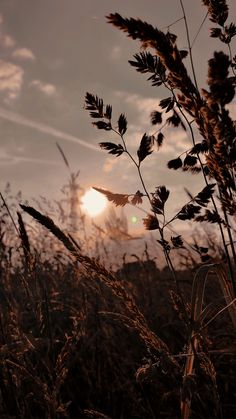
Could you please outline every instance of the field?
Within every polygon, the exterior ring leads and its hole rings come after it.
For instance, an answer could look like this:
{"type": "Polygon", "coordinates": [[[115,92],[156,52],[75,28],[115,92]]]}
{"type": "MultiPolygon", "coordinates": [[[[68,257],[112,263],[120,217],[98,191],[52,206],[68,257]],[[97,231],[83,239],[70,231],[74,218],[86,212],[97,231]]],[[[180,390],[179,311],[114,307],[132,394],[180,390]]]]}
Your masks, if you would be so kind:
{"type": "Polygon", "coordinates": [[[233,23],[227,24],[228,10],[226,2],[222,1],[202,1],[212,24],[211,34],[228,48],[228,54],[216,51],[208,63],[207,88],[199,90],[196,78],[188,35],[188,26],[182,2],[183,17],[188,41],[188,51],[178,49],[175,35],[169,31],[165,33],[140,19],[124,18],[117,13],[107,16],[108,22],[141,44],[142,49],[130,63],[139,73],[146,74],[153,87],[164,87],[168,94],[150,115],[151,124],[157,130],[152,134],[143,133],[136,155],[130,152],[126,139],[129,123],[123,112],[115,122],[112,106],[93,93],[86,93],[84,107],[91,117],[94,127],[116,138],[118,142],[102,141],[99,146],[115,158],[125,155],[135,167],[139,189],[131,194],[107,190],[101,186],[94,188],[117,207],[150,205],[144,219],[145,229],[154,235],[159,253],[155,255],[150,243],[144,243],[140,253],[118,254],[113,246],[110,255],[111,240],[120,241],[122,236],[129,237],[126,220],[113,212],[106,224],[106,228],[93,224],[89,236],[85,220],[78,204],[78,173],[73,173],[62,148],[57,145],[70,174],[63,201],[54,203],[46,199],[36,200],[34,207],[23,201],[21,194],[12,197],[9,185],[1,195],[0,222],[0,418],[125,418],[203,418],[236,418],[236,310],[235,195],[235,148],[236,126],[227,106],[234,100],[236,80],[236,60],[231,49],[231,40],[236,34],[236,27],[233,23]],[[167,126],[184,129],[189,134],[190,148],[167,163],[169,170],[182,170],[186,176],[202,176],[205,186],[194,196],[187,189],[187,202],[176,214],[168,215],[166,210],[170,192],[165,185],[157,185],[154,191],[149,191],[144,179],[143,161],[165,146],[167,126]],[[193,223],[187,238],[174,231],[175,221],[193,223]],[[190,55],[190,76],[184,61],[190,55]],[[160,252],[165,263],[164,268],[158,263],[160,252]],[[196,235],[195,225],[201,233],[196,235]],[[114,265],[114,258],[120,261],[114,265]]]}
{"type": "MultiPolygon", "coordinates": [[[[14,250],[4,244],[4,224],[2,230],[1,281],[1,417],[44,418],[82,417],[147,418],[176,418],[180,417],[180,400],[183,396],[192,400],[193,417],[235,417],[236,405],[234,400],[235,388],[235,334],[228,313],[224,312],[199,332],[199,344],[195,356],[194,371],[183,380],[183,375],[188,353],[189,326],[185,320],[183,310],[168,269],[160,271],[152,260],[145,259],[126,264],[115,273],[108,273],[96,260],[84,258],[84,267],[69,258],[63,260],[51,253],[44,261],[31,243],[31,253],[26,253],[26,241],[20,244],[16,237],[14,250]],[[12,262],[16,249],[21,257],[16,267],[12,262]]],[[[216,274],[210,271],[205,291],[206,323],[225,306],[216,274]]],[[[190,310],[191,291],[196,268],[178,271],[181,293],[190,310]]]]}

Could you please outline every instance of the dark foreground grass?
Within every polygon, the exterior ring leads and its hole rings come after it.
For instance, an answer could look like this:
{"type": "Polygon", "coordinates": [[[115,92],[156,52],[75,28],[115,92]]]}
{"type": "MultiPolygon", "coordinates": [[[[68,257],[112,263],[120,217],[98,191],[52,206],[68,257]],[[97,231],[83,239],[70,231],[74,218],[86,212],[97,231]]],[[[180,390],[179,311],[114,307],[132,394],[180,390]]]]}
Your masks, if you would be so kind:
{"type": "MultiPolygon", "coordinates": [[[[135,418],[179,418],[181,393],[185,391],[192,400],[192,417],[201,418],[235,417],[236,412],[234,371],[236,366],[235,347],[235,335],[231,326],[229,315],[225,312],[201,332],[200,344],[195,359],[195,370],[183,386],[183,374],[186,360],[189,332],[178,297],[173,289],[173,283],[167,269],[159,271],[151,261],[127,264],[116,273],[111,274],[109,281],[104,282],[101,273],[78,267],[77,261],[60,264],[55,260],[44,262],[32,257],[30,265],[14,267],[8,265],[7,249],[1,255],[1,281],[0,292],[1,314],[0,333],[1,417],[28,418],[82,418],[86,417],[135,418]]],[[[220,288],[213,272],[209,278],[206,293],[205,307],[214,299],[214,309],[209,311],[207,319],[224,305],[220,288]]],[[[194,273],[189,270],[181,271],[180,286],[185,299],[190,302],[193,277],[194,273]]]]}

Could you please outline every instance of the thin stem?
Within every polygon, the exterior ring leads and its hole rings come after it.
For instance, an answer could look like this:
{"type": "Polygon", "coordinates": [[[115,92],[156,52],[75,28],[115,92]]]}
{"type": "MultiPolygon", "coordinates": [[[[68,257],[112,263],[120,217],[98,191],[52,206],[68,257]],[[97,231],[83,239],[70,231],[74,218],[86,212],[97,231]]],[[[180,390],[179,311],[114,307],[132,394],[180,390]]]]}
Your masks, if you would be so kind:
{"type": "MultiPolygon", "coordinates": [[[[183,206],[172,218],[163,225],[163,229],[164,228],[170,224],[175,220],[176,220],[178,216],[181,213],[183,206]]],[[[188,205],[189,204],[194,201],[195,201],[195,197],[193,198],[187,202],[184,206],[188,205]]]]}
{"type": "MultiPolygon", "coordinates": [[[[220,232],[227,260],[227,263],[229,267],[232,284],[235,290],[236,287],[234,281],[234,276],[232,266],[228,249],[225,238],[224,233],[222,226],[220,222],[218,222],[218,225],[220,232]]],[[[196,144],[193,131],[192,125],[189,121],[179,104],[173,89],[168,86],[165,82],[163,82],[165,86],[172,94],[176,104],[181,114],[185,120],[189,128],[192,140],[193,145],[195,145],[196,144]]],[[[209,185],[204,169],[199,153],[197,153],[198,160],[201,167],[201,171],[204,178],[204,180],[207,186],[209,185]]],[[[211,197],[211,201],[213,205],[214,209],[219,216],[219,212],[214,199],[212,195],[211,197]]],[[[180,1],[182,5],[182,1],[180,0],[180,1]]],[[[231,240],[230,243],[232,243],[231,240]]]]}
{"type": "MultiPolygon", "coordinates": [[[[226,211],[223,205],[223,209],[224,217],[226,222],[228,235],[229,236],[230,246],[231,248],[234,261],[235,269],[236,267],[236,255],[233,239],[231,232],[231,228],[229,226],[228,220],[228,216],[226,211]]],[[[221,193],[219,190],[220,195],[221,197],[221,193]]],[[[236,292],[236,289],[235,290],[236,292]]]]}
{"type": "MultiPolygon", "coordinates": [[[[170,221],[166,223],[163,222],[163,223],[159,220],[160,225],[161,223],[161,229],[166,228],[172,233],[176,235],[176,236],[180,234],[168,224],[170,224],[170,221]]],[[[150,215],[150,212],[137,205],[133,204],[131,203],[133,202],[129,202],[128,204],[142,212],[146,215],[150,215]]],[[[188,249],[195,250],[193,246],[183,237],[182,238],[183,242],[190,248],[188,249]]]]}
{"type": "Polygon", "coordinates": [[[162,126],[153,133],[153,135],[155,135],[159,132],[160,132],[168,125],[167,120],[162,126]]]}
{"type": "Polygon", "coordinates": [[[201,327],[201,331],[202,330],[208,326],[210,324],[222,313],[236,302],[236,298],[234,298],[231,302],[220,310],[206,323],[201,327]]]}
{"type": "MultiPolygon", "coordinates": [[[[133,157],[128,150],[123,136],[116,130],[112,128],[113,132],[114,132],[118,135],[119,135],[122,140],[125,152],[126,152],[135,165],[138,171],[138,173],[143,189],[149,201],[150,205],[152,205],[151,198],[149,193],[147,189],[141,172],[140,163],[137,163],[133,157]]],[[[173,278],[176,285],[177,292],[179,293],[186,316],[187,316],[187,313],[185,308],[185,304],[179,288],[177,276],[174,267],[167,251],[163,246],[163,250],[167,264],[168,265],[173,278]]],[[[163,241],[165,240],[164,237],[163,229],[159,226],[158,228],[161,239],[163,241]]],[[[157,218],[156,214],[155,215],[157,218]]]]}
{"type": "Polygon", "coordinates": [[[179,22],[183,20],[184,18],[184,16],[176,20],[170,24],[166,26],[164,26],[160,29],[166,29],[167,27],[167,29],[179,22]]]}
{"type": "MultiPolygon", "coordinates": [[[[234,278],[232,266],[228,249],[227,247],[223,229],[222,226],[220,222],[218,222],[218,225],[220,232],[224,248],[226,255],[228,266],[229,266],[232,283],[234,283],[234,278]]],[[[194,136],[193,129],[187,118],[185,114],[182,110],[180,106],[179,109],[186,122],[188,126],[190,131],[193,144],[196,145],[194,136]]],[[[201,171],[204,178],[204,180],[207,186],[209,185],[204,169],[199,153],[197,153],[197,156],[202,170],[201,171]]],[[[212,195],[211,197],[211,201],[215,210],[218,215],[220,213],[219,212],[214,199],[212,195]]],[[[178,103],[177,101],[177,105],[178,107],[178,103]]]]}
{"type": "Polygon", "coordinates": [[[195,71],[192,54],[192,50],[190,40],[188,25],[186,17],[185,11],[182,0],[180,0],[180,4],[183,12],[185,25],[187,38],[188,46],[190,57],[192,71],[195,85],[195,86],[198,91],[198,88],[196,76],[195,71]]]}
{"type": "Polygon", "coordinates": [[[1,192],[0,191],[0,196],[3,202],[3,204],[5,207],[11,220],[14,227],[19,237],[20,235],[19,230],[15,222],[8,206],[1,192]]]}
{"type": "Polygon", "coordinates": [[[207,18],[208,14],[208,12],[207,12],[197,32],[193,40],[191,45],[191,49],[192,49],[195,42],[205,22],[207,18]]]}
{"type": "MultiPolygon", "coordinates": [[[[180,292],[177,276],[173,265],[168,253],[164,246],[163,245],[163,250],[167,264],[168,265],[173,278],[176,285],[176,289],[181,299],[183,307],[183,309],[185,312],[186,315],[185,304],[183,298],[180,292]]],[[[150,203],[150,205],[152,205],[150,196],[146,188],[142,175],[140,168],[140,165],[138,165],[138,171],[139,175],[142,185],[150,203]]],[[[163,228],[162,228],[159,226],[158,228],[161,239],[163,241],[165,241],[163,228]]],[[[156,214],[155,215],[157,218],[156,214]]]]}
{"type": "Polygon", "coordinates": [[[137,167],[140,180],[142,184],[143,188],[150,203],[151,205],[151,199],[149,194],[146,188],[142,175],[140,167],[140,165],[137,166],[137,167]]]}
{"type": "Polygon", "coordinates": [[[138,169],[139,165],[138,164],[135,160],[131,154],[128,150],[124,139],[123,135],[121,135],[118,131],[113,128],[112,127],[112,131],[118,135],[121,139],[122,140],[124,149],[126,153],[138,169]]]}

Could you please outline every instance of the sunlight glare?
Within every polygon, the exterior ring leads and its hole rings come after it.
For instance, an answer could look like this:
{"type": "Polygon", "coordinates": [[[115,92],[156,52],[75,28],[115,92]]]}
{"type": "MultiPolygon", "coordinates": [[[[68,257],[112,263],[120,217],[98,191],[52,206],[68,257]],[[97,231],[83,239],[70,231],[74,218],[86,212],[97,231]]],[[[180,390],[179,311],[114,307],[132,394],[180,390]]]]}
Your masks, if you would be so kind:
{"type": "Polygon", "coordinates": [[[81,199],[82,205],[81,204],[82,209],[86,212],[92,217],[96,216],[102,213],[105,209],[107,205],[108,201],[106,197],[102,194],[91,188],[85,192],[81,199]]]}

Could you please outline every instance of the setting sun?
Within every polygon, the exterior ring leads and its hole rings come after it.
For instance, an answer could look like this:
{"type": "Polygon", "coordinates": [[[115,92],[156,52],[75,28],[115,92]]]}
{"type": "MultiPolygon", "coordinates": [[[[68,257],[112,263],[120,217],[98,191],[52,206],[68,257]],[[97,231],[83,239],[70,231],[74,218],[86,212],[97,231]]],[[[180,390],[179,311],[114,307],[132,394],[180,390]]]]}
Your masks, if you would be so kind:
{"type": "Polygon", "coordinates": [[[106,197],[92,188],[91,188],[85,192],[81,199],[82,205],[82,209],[88,213],[91,217],[99,215],[106,207],[108,202],[106,197]]]}

